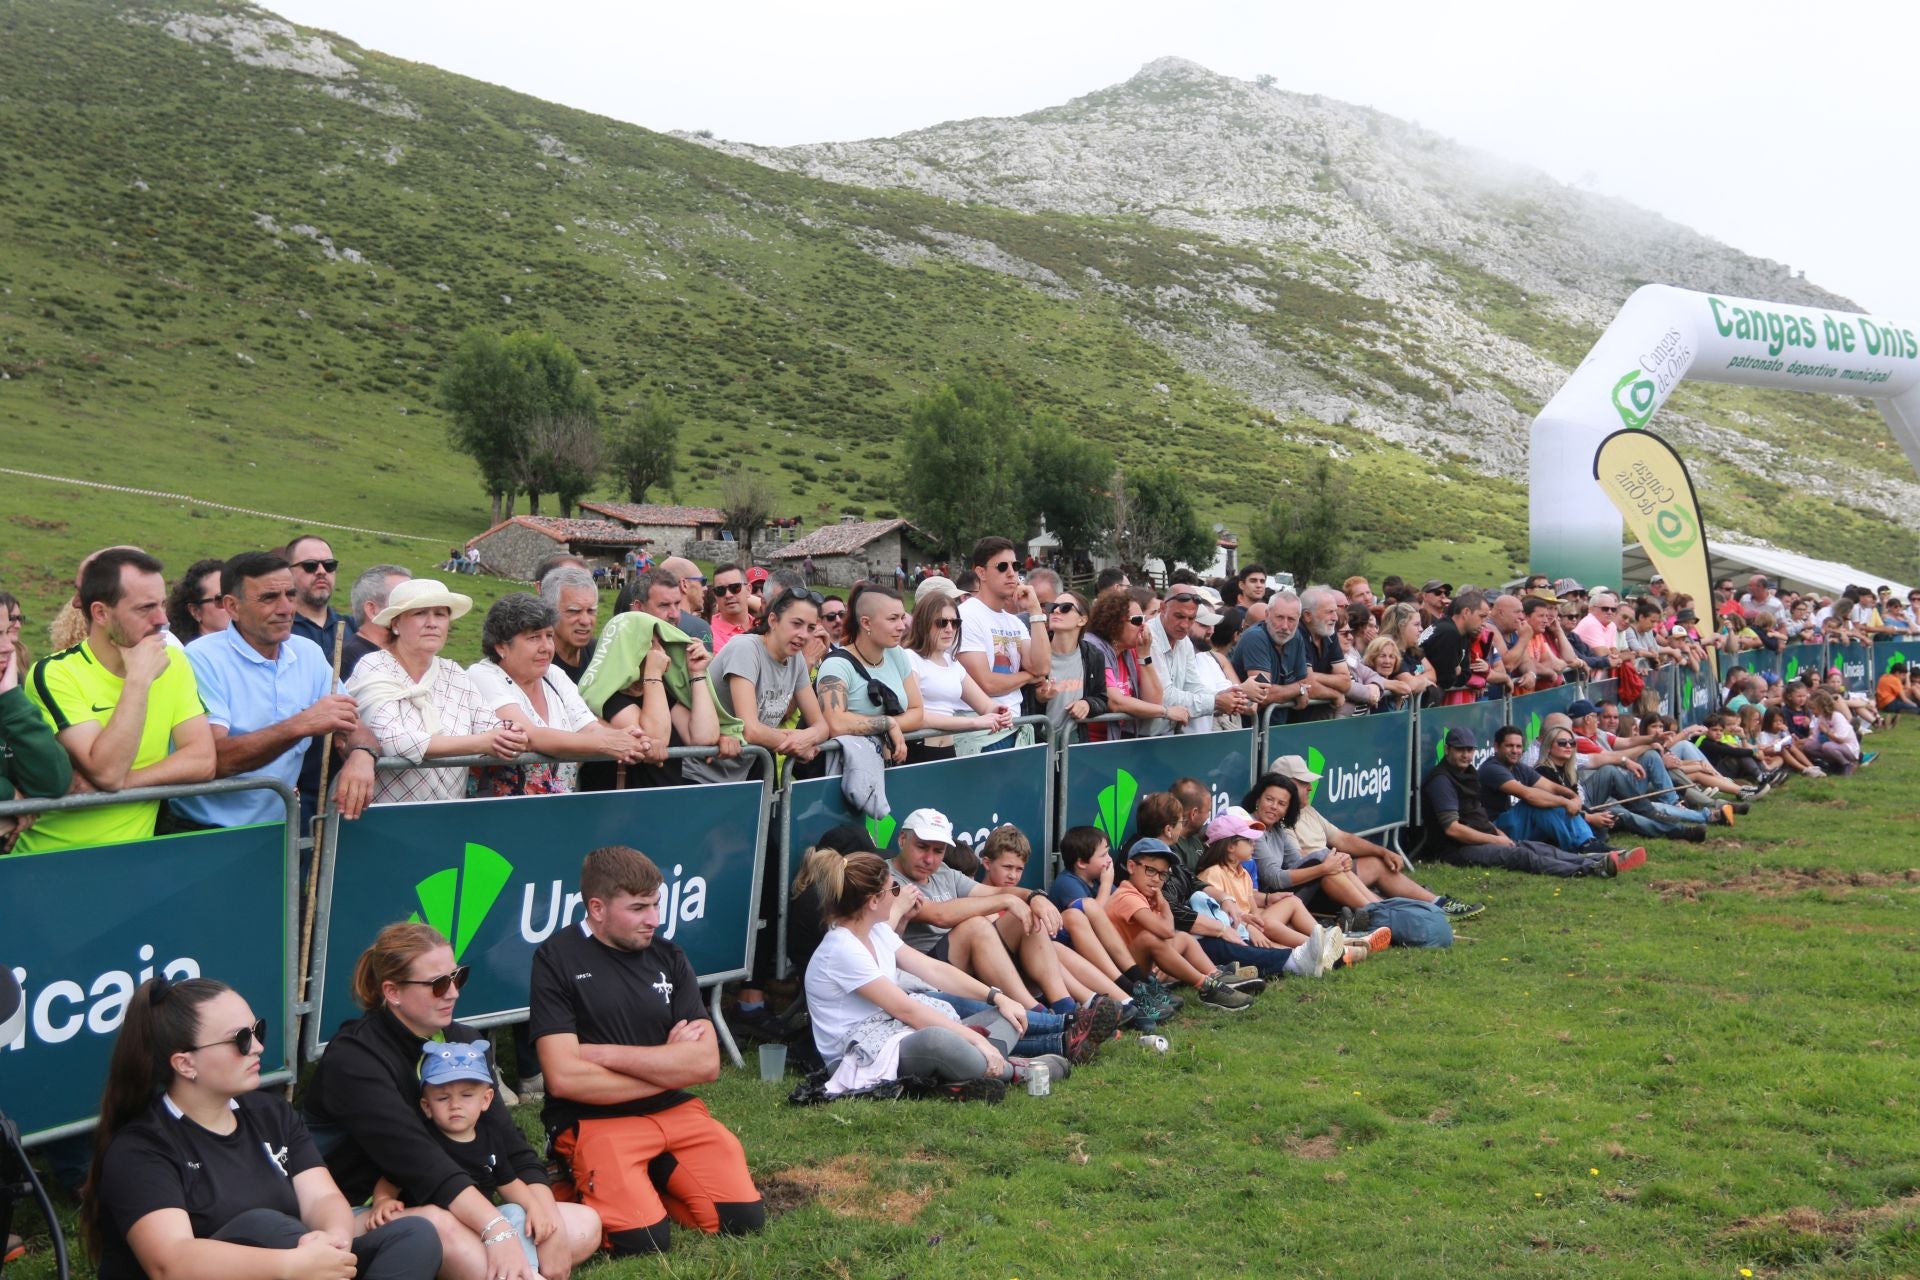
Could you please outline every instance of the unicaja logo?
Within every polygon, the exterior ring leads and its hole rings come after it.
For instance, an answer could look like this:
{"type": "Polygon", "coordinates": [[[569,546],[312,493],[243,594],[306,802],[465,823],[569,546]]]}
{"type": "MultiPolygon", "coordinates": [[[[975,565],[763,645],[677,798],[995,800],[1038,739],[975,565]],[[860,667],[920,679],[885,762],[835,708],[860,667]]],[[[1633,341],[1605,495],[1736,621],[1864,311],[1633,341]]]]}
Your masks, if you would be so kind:
{"type": "MultiPolygon", "coordinates": [[[[1324,755],[1319,749],[1309,746],[1305,758],[1309,771],[1324,775],[1326,771],[1326,763],[1324,755]]],[[[1321,780],[1317,780],[1311,784],[1307,804],[1312,805],[1316,801],[1321,785],[1321,780]]]]}
{"type": "Polygon", "coordinates": [[[1092,824],[1104,833],[1113,849],[1118,850],[1138,793],[1138,785],[1133,776],[1125,770],[1117,770],[1114,782],[1097,793],[1098,812],[1092,824]]]}
{"type": "Polygon", "coordinates": [[[1613,389],[1613,404],[1625,426],[1631,429],[1644,428],[1654,412],[1657,389],[1655,383],[1647,377],[1642,369],[1635,367],[1620,377],[1613,389]]]}
{"type": "Polygon", "coordinates": [[[409,917],[410,922],[426,922],[451,940],[456,961],[460,960],[512,876],[513,866],[503,856],[482,844],[465,843],[462,865],[437,872],[415,884],[420,910],[409,917]]]}

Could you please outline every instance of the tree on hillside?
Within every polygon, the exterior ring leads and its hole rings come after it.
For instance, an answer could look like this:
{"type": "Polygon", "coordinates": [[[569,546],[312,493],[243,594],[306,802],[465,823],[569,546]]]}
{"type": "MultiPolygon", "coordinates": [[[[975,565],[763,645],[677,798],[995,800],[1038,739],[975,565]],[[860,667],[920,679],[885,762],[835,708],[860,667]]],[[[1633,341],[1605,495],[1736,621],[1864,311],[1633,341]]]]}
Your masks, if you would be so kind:
{"type": "Polygon", "coordinates": [[[1211,563],[1217,539],[1194,511],[1187,493],[1187,483],[1173,467],[1161,465],[1138,468],[1130,474],[1117,470],[1112,478],[1114,546],[1124,565],[1143,570],[1148,559],[1160,558],[1170,570],[1178,560],[1202,569],[1211,563]]]}
{"type": "Polygon", "coordinates": [[[563,517],[571,517],[575,503],[595,486],[606,465],[608,445],[598,423],[577,414],[543,415],[535,416],[519,435],[515,475],[521,490],[528,495],[530,513],[538,515],[542,492],[556,493],[563,517]]]}
{"type": "Polygon", "coordinates": [[[618,432],[612,448],[612,466],[626,489],[628,502],[643,503],[650,489],[670,485],[676,468],[679,420],[671,404],[662,395],[654,394],[640,411],[629,419],[618,432]]]}
{"type": "Polygon", "coordinates": [[[913,402],[904,438],[905,482],[903,503],[911,520],[950,555],[963,556],[979,538],[990,534],[1021,535],[1011,469],[1022,435],[1010,393],[1000,382],[965,379],[943,385],[913,402]]]}
{"type": "Polygon", "coordinates": [[[1330,580],[1351,518],[1346,469],[1336,467],[1324,456],[1317,461],[1309,478],[1293,486],[1288,496],[1274,498],[1248,531],[1256,559],[1272,569],[1291,573],[1300,586],[1330,580]]]}
{"type": "Polygon", "coordinates": [[[449,437],[454,447],[475,460],[492,504],[494,522],[511,515],[516,494],[528,490],[526,433],[535,420],[576,418],[598,423],[597,395],[570,348],[548,333],[523,329],[503,337],[491,330],[473,329],[466,332],[449,357],[441,378],[441,402],[450,414],[449,437]]]}
{"type": "Polygon", "coordinates": [[[719,505],[725,528],[735,536],[740,548],[738,560],[741,565],[752,565],[752,538],[774,513],[775,497],[770,484],[760,475],[736,469],[727,474],[722,481],[719,505]]]}
{"type": "Polygon", "coordinates": [[[1106,487],[1117,466],[1112,452],[1102,444],[1076,435],[1057,417],[1042,410],[1034,414],[1024,450],[1024,469],[1018,480],[1018,496],[1023,523],[1029,526],[1043,516],[1049,533],[1059,540],[1063,562],[1072,563],[1075,555],[1096,549],[1104,539],[1113,517],[1113,500],[1106,487]]]}

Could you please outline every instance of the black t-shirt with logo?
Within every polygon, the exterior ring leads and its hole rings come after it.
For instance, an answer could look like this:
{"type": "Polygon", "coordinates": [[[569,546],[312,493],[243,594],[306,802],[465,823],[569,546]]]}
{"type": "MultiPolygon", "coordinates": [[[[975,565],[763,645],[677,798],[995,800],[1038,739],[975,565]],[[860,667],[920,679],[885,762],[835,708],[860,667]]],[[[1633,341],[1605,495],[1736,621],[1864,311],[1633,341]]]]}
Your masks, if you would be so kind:
{"type": "Polygon", "coordinates": [[[278,1092],[255,1091],[236,1098],[232,1105],[237,1124],[233,1134],[216,1134],[180,1114],[164,1094],[147,1111],[116,1134],[105,1154],[98,1180],[104,1242],[98,1272],[99,1280],[144,1280],[145,1274],[127,1242],[127,1231],[147,1214],[166,1209],[185,1210],[195,1238],[209,1238],[243,1212],[264,1207],[298,1218],[299,1208],[292,1177],[323,1164],[304,1124],[278,1092]]]}
{"type": "MultiPolygon", "coordinates": [[[[521,1180],[521,1173],[515,1166],[515,1155],[525,1142],[508,1113],[491,1108],[479,1118],[472,1141],[462,1142],[449,1137],[428,1121],[428,1127],[435,1141],[472,1181],[475,1187],[490,1199],[496,1195],[501,1184],[521,1180]]],[[[432,1201],[403,1192],[406,1204],[417,1206],[432,1201]]]]}
{"type": "MultiPolygon", "coordinates": [[[[708,1019],[692,966],[681,949],[659,936],[644,950],[628,952],[607,945],[592,936],[585,921],[556,932],[536,949],[531,974],[529,1032],[535,1040],[553,1034],[574,1034],[580,1043],[649,1047],[662,1046],[676,1022],[708,1019]]],[[[583,1119],[652,1114],[689,1100],[692,1095],[680,1089],[617,1104],[587,1104],[561,1098],[549,1091],[541,1116],[550,1134],[583,1119]]]]}

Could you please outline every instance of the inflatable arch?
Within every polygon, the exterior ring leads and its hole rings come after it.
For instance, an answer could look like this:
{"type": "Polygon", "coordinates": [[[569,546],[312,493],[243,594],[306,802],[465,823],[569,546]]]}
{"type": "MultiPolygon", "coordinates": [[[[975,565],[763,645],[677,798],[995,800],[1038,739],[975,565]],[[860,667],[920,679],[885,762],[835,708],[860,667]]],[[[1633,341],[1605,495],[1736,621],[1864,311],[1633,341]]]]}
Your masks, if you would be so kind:
{"type": "Polygon", "coordinates": [[[1920,472],[1920,346],[1915,329],[1862,315],[1693,292],[1663,285],[1645,285],[1632,295],[1581,364],[1533,422],[1530,443],[1531,568],[1535,572],[1618,586],[1621,574],[1622,526],[1620,516],[1593,478],[1594,455],[1602,439],[1624,427],[1642,429],[1684,378],[1813,392],[1874,397],[1911,464],[1920,472]]]}

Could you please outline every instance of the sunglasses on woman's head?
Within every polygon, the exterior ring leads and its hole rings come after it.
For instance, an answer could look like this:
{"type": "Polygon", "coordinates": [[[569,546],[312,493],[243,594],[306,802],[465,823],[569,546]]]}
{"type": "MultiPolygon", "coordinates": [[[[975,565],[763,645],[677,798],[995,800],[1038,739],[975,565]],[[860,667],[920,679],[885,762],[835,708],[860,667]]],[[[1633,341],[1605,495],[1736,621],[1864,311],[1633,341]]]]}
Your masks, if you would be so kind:
{"type": "Polygon", "coordinates": [[[198,1051],[230,1044],[241,1056],[252,1053],[256,1044],[264,1051],[267,1022],[266,1018],[260,1018],[251,1025],[240,1029],[232,1036],[202,1045],[191,1046],[189,1051],[198,1051]]]}
{"type": "Polygon", "coordinates": [[[421,985],[429,987],[435,998],[444,998],[450,990],[456,991],[462,989],[470,976],[471,965],[460,965],[450,973],[427,979],[409,979],[399,980],[397,985],[421,985]]]}

